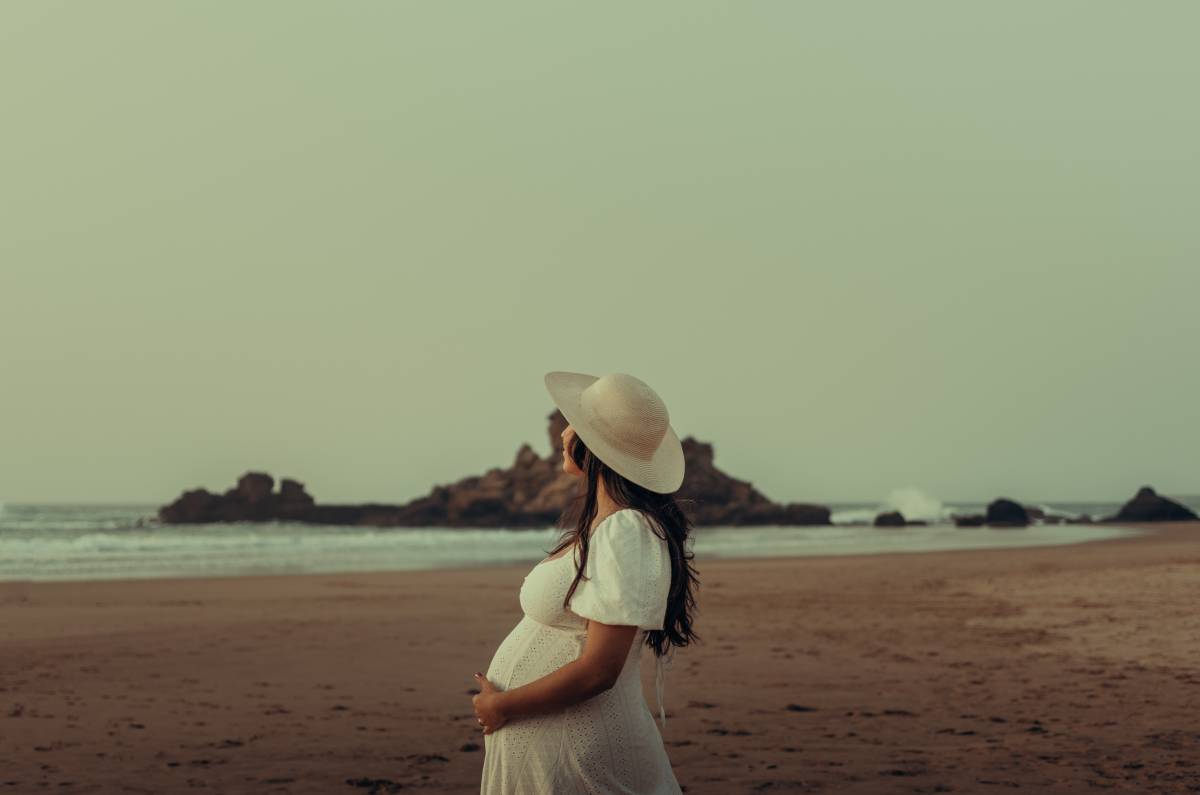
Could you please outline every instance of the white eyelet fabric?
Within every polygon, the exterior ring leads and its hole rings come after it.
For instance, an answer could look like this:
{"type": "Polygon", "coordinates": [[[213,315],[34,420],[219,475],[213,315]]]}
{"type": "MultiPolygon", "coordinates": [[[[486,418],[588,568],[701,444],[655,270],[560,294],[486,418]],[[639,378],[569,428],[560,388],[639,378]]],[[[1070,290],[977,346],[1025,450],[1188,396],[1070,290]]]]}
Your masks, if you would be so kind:
{"type": "MultiPolygon", "coordinates": [[[[633,625],[639,628],[616,684],[611,689],[557,713],[518,717],[484,737],[485,752],[480,795],[523,795],[537,793],[620,793],[626,795],[665,795],[681,793],[657,726],[641,692],[640,665],[646,630],[662,630],[671,577],[668,543],[655,535],[645,514],[629,507],[610,514],[591,533],[587,568],[567,609],[561,607],[578,565],[577,549],[537,564],[526,577],[519,594],[524,616],[497,649],[486,677],[500,690],[513,689],[547,675],[581,656],[586,639],[587,619],[613,625],[633,625]]],[[[662,661],[656,661],[656,688],[662,717],[662,661]]]]}

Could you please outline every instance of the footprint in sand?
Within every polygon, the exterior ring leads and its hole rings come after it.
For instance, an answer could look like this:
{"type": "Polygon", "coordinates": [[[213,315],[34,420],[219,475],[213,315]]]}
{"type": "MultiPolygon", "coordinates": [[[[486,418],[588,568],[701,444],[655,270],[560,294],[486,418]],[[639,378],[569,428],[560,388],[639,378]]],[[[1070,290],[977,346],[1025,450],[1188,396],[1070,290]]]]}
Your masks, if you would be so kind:
{"type": "Polygon", "coordinates": [[[363,777],[361,778],[348,778],[344,781],[350,786],[365,789],[368,795],[382,795],[385,793],[393,793],[398,792],[402,789],[402,785],[388,779],[363,777]]]}

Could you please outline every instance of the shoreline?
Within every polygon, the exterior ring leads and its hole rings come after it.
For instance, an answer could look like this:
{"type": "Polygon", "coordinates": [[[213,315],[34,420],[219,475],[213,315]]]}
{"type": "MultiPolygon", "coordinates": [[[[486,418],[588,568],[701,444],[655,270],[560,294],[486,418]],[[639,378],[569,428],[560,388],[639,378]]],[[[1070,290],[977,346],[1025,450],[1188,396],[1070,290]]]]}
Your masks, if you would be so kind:
{"type": "MultiPolygon", "coordinates": [[[[1018,528],[958,528],[951,525],[930,525],[908,528],[882,528],[860,525],[834,525],[829,528],[852,531],[856,529],[879,534],[876,538],[825,540],[828,551],[797,552],[785,550],[772,554],[744,554],[722,551],[706,552],[703,548],[695,559],[699,561],[795,559],[837,557],[859,557],[900,554],[906,555],[958,551],[978,551],[1020,549],[1100,543],[1154,531],[1155,527],[1166,523],[1105,523],[1081,525],[1034,525],[1018,528]],[[881,549],[880,540],[905,542],[907,533],[929,531],[944,531],[952,536],[986,534],[987,539],[958,546],[940,547],[938,540],[906,538],[911,547],[881,549]],[[1055,539],[1055,534],[1082,534],[1090,531],[1118,534],[1114,536],[1055,539]],[[1016,538],[1014,543],[999,541],[1007,538],[1016,538]],[[857,545],[866,551],[853,551],[857,545]]],[[[226,573],[197,573],[193,572],[136,574],[123,573],[110,576],[51,576],[42,578],[0,577],[0,593],[6,586],[58,583],[169,581],[266,577],[287,577],[401,574],[428,571],[454,572],[496,568],[531,566],[540,558],[542,550],[527,560],[458,562],[410,567],[357,568],[353,567],[325,570],[234,571],[226,573]]],[[[796,542],[786,536],[793,528],[754,527],[750,528],[711,528],[718,533],[733,533],[734,537],[768,530],[772,537],[756,539],[764,544],[796,542]]],[[[707,540],[705,544],[721,544],[722,540],[707,540]]],[[[707,528],[698,528],[693,534],[703,534],[707,528]]],[[[802,532],[810,532],[815,528],[800,528],[802,532]]]]}
{"type": "MultiPolygon", "coordinates": [[[[63,587],[97,585],[167,584],[185,582],[297,579],[323,579],[361,576],[375,578],[395,576],[446,574],[462,575],[477,572],[527,571],[536,561],[509,563],[484,563],[420,569],[380,569],[327,572],[273,572],[238,574],[185,575],[80,579],[31,580],[27,579],[0,580],[0,605],[5,586],[63,587]]],[[[1200,522],[1183,523],[1163,522],[1159,523],[1128,523],[1110,526],[1119,530],[1135,530],[1137,534],[1039,544],[923,550],[901,550],[854,553],[835,552],[804,555],[698,556],[695,562],[727,564],[816,561],[829,559],[854,560],[936,555],[1017,553],[1037,549],[1051,549],[1135,542],[1158,533],[1167,534],[1187,533],[1193,527],[1200,538],[1200,522]]]]}
{"type": "MultiPolygon", "coordinates": [[[[1170,792],[1200,786],[1193,750],[1200,744],[1200,674],[1195,663],[1195,583],[1200,576],[1200,523],[1135,525],[1147,534],[1061,545],[849,555],[696,560],[701,577],[697,621],[702,642],[676,652],[666,678],[667,727],[661,732],[677,776],[690,794],[785,790],[802,792],[987,791],[1018,787],[1054,793],[1101,787],[1130,792],[1170,792]]],[[[205,787],[224,792],[353,792],[346,779],[371,778],[445,793],[478,793],[483,749],[470,706],[471,672],[482,669],[521,614],[517,595],[527,564],[437,570],[81,581],[24,582],[17,598],[0,582],[0,737],[0,792],[61,787],[73,792],[166,791],[205,787]]],[[[643,648],[643,681],[648,705],[653,703],[653,664],[643,648]]]]}

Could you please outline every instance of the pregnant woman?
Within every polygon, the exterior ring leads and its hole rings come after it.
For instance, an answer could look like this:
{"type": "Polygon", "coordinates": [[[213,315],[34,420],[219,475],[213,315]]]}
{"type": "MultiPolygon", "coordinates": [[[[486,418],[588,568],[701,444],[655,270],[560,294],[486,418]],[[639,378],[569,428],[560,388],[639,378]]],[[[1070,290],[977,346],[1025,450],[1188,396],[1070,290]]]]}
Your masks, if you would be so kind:
{"type": "Polygon", "coordinates": [[[625,793],[631,795],[681,793],[657,727],[641,691],[640,662],[644,645],[655,655],[658,714],[664,726],[663,667],[665,654],[700,637],[693,631],[694,592],[699,583],[688,547],[690,524],[672,497],[684,477],[684,456],[663,401],[647,384],[629,374],[615,373],[600,377],[556,370],[545,375],[546,388],[569,424],[563,431],[563,471],[580,478],[578,517],[548,556],[528,573],[519,594],[523,617],[498,648],[485,675],[474,674],[480,691],[472,700],[485,745],[481,795],[536,795],[540,793],[625,793]]]}

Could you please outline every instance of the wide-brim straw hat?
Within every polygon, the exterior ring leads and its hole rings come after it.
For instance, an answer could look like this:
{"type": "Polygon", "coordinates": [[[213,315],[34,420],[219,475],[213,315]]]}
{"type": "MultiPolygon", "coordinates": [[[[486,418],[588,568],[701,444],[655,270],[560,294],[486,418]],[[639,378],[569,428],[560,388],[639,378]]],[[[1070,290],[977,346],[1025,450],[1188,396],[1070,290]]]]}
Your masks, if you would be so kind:
{"type": "Polygon", "coordinates": [[[613,373],[602,376],[563,371],[551,371],[544,376],[546,387],[554,402],[578,436],[601,461],[627,479],[656,493],[672,493],[680,488],[685,475],[685,460],[681,443],[670,423],[666,405],[656,392],[640,379],[626,373],[613,373]]]}

